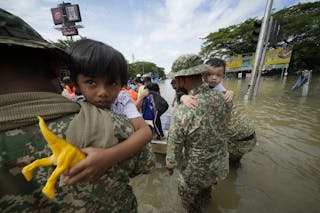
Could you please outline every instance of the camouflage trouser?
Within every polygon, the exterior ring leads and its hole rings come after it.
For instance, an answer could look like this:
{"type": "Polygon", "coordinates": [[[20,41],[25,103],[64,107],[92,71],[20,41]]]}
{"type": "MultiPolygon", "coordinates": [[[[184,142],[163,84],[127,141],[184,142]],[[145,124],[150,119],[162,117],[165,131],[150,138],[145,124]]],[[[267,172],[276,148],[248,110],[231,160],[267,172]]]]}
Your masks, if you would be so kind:
{"type": "Polygon", "coordinates": [[[256,144],[256,140],[257,141],[255,133],[250,136],[249,137],[242,140],[233,140],[229,142],[228,143],[229,160],[235,160],[239,159],[245,154],[249,152],[253,149],[256,144]]]}
{"type": "Polygon", "coordinates": [[[181,198],[184,209],[189,213],[199,213],[203,212],[204,207],[208,204],[211,199],[211,186],[206,188],[202,188],[196,185],[193,185],[184,181],[180,179],[179,178],[178,185],[178,192],[181,198]]]}

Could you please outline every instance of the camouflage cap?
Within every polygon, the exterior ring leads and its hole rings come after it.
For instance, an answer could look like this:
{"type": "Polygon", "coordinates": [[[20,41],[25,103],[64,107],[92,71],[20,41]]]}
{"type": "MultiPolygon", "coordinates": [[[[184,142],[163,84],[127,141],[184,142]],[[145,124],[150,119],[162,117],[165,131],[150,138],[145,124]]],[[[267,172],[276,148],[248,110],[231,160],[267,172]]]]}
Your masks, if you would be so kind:
{"type": "Polygon", "coordinates": [[[65,56],[66,54],[63,50],[51,44],[41,37],[42,36],[38,33],[29,25],[20,18],[0,8],[0,44],[5,45],[15,45],[28,47],[33,48],[48,49],[56,52],[57,54],[65,56]]]}
{"type": "Polygon", "coordinates": [[[179,76],[187,76],[200,74],[207,71],[209,67],[209,66],[204,64],[203,61],[198,55],[194,54],[187,54],[179,57],[173,62],[171,71],[172,72],[168,73],[167,77],[171,78],[179,76]]]}

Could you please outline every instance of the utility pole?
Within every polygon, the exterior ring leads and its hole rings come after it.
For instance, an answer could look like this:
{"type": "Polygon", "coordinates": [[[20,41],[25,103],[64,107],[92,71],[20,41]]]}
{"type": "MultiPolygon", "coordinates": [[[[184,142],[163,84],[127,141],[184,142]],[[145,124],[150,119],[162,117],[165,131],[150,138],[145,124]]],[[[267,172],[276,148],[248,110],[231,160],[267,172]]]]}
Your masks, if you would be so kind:
{"type": "Polygon", "coordinates": [[[251,99],[253,95],[253,91],[255,87],[256,83],[257,72],[258,72],[260,65],[260,63],[263,63],[263,61],[261,61],[263,50],[263,48],[265,41],[267,30],[268,25],[267,24],[269,21],[270,16],[272,7],[272,4],[273,0],[268,0],[267,2],[263,20],[257,46],[255,54],[255,60],[251,76],[250,84],[248,86],[248,90],[244,98],[246,100],[251,99]]]}
{"type": "Polygon", "coordinates": [[[264,44],[261,60],[258,70],[258,74],[256,82],[254,89],[253,96],[255,97],[257,95],[259,87],[261,74],[262,73],[262,69],[264,64],[265,56],[267,50],[268,44],[269,39],[272,26],[273,22],[273,18],[271,15],[268,24],[268,28],[266,38],[264,44]]]}

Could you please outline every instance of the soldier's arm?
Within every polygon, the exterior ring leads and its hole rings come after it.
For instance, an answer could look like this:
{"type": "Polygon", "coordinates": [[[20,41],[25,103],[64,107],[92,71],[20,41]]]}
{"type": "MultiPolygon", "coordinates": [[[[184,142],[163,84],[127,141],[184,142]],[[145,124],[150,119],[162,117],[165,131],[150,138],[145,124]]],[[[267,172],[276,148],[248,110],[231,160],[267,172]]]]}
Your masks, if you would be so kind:
{"type": "Polygon", "coordinates": [[[222,105],[223,108],[222,113],[223,111],[222,116],[224,117],[223,122],[225,126],[225,130],[227,130],[223,132],[227,135],[228,135],[228,130],[230,122],[232,109],[233,107],[233,103],[232,101],[228,102],[229,101],[225,100],[222,105]]]}
{"type": "Polygon", "coordinates": [[[133,133],[133,129],[129,121],[122,116],[113,114],[114,132],[115,137],[118,138],[119,141],[124,140],[124,141],[112,147],[108,148],[93,148],[93,147],[82,149],[87,155],[86,159],[76,165],[69,170],[67,174],[68,178],[65,179],[65,183],[71,185],[79,182],[83,182],[98,178],[108,169],[117,163],[126,159],[136,153],[150,141],[152,136],[151,130],[147,126],[147,134],[143,133],[144,130],[140,131],[139,130],[133,133]],[[141,139],[143,136],[143,140],[141,139]]]}

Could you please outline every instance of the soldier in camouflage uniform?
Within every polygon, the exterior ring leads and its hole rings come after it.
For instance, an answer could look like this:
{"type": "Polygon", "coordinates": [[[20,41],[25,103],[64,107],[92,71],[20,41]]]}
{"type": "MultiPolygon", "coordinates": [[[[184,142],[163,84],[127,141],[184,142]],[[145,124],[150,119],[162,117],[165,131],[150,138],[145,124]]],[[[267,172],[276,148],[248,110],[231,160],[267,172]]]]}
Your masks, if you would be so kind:
{"type": "Polygon", "coordinates": [[[202,212],[202,207],[206,205],[211,198],[211,187],[219,181],[227,176],[229,171],[227,144],[227,138],[225,134],[227,124],[230,118],[230,113],[232,108],[232,104],[226,102],[222,94],[212,90],[208,90],[208,86],[202,82],[201,73],[205,72],[209,69],[197,55],[184,55],[176,59],[172,66],[172,70],[168,75],[175,78],[178,86],[187,90],[189,94],[194,95],[198,101],[198,106],[194,109],[190,109],[186,106],[181,104],[175,109],[169,132],[166,162],[166,164],[170,176],[174,168],[178,166],[180,171],[178,182],[178,192],[181,197],[183,205],[187,212],[202,212]]]}
{"type": "Polygon", "coordinates": [[[112,146],[124,140],[133,133],[133,128],[125,117],[99,109],[87,103],[80,104],[72,102],[60,95],[60,90],[57,79],[60,61],[68,56],[63,51],[47,43],[43,38],[21,19],[5,11],[0,8],[0,58],[0,171],[0,212],[7,212],[137,212],[137,204],[135,196],[129,183],[129,177],[147,171],[150,167],[150,152],[144,152],[115,165],[109,169],[97,180],[73,186],[56,186],[56,200],[50,200],[40,192],[54,168],[38,168],[34,173],[33,179],[27,183],[21,172],[22,168],[34,160],[50,156],[52,152],[39,129],[37,117],[39,115],[45,118],[48,127],[56,134],[80,148],[88,146],[93,146],[102,148],[112,146]]]}
{"type": "Polygon", "coordinates": [[[229,158],[230,164],[235,166],[239,165],[241,159],[243,155],[249,152],[253,149],[256,144],[257,139],[256,141],[255,129],[253,124],[249,118],[243,114],[234,106],[233,107],[229,124],[226,133],[229,139],[228,144],[229,158]]]}
{"type": "MultiPolygon", "coordinates": [[[[233,107],[229,123],[227,129],[226,133],[229,138],[228,143],[229,159],[230,165],[237,167],[240,166],[240,160],[244,154],[252,150],[256,143],[256,139],[254,126],[251,121],[246,115],[242,113],[234,106],[233,107]]],[[[223,93],[226,101],[232,101],[233,95],[233,91],[225,89],[221,84],[225,73],[225,69],[226,63],[221,59],[215,58],[211,58],[205,63],[211,66],[211,68],[208,72],[203,74],[203,80],[208,84],[210,89],[216,90],[223,93]],[[214,77],[208,77],[210,76],[216,76],[214,77]]],[[[182,99],[184,104],[190,108],[197,105],[197,100],[188,95],[184,95],[182,99]]]]}

